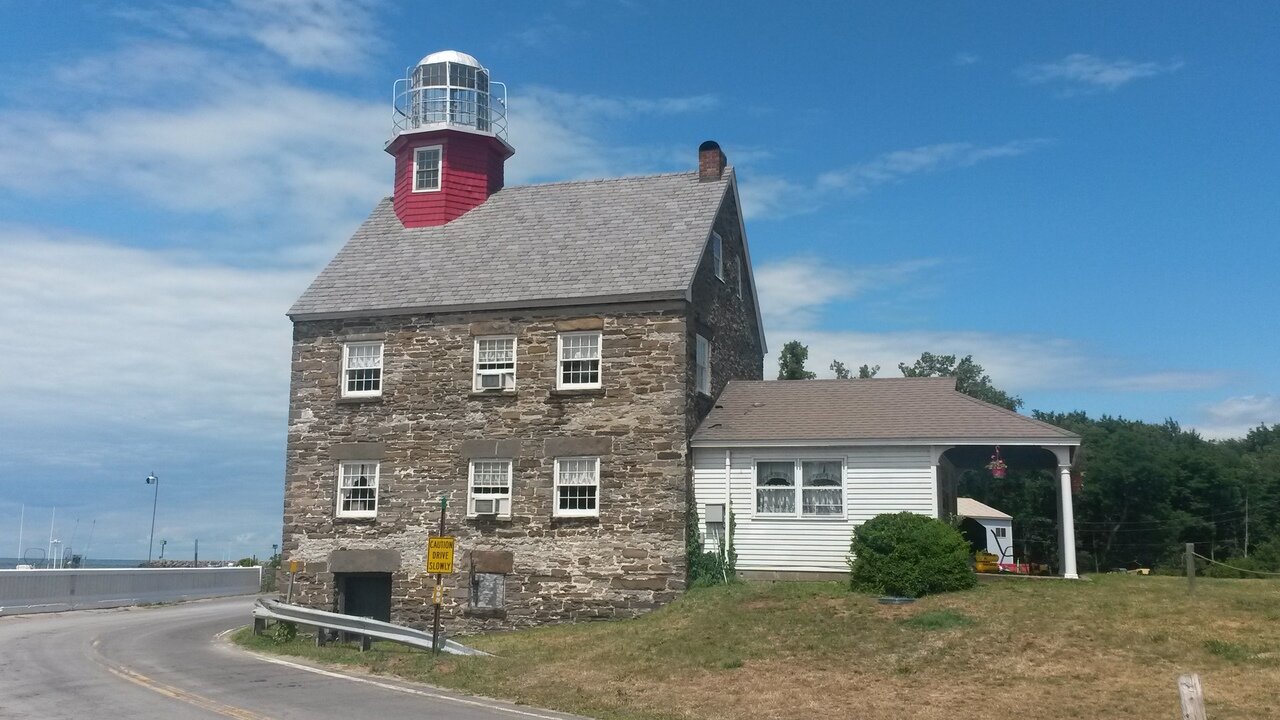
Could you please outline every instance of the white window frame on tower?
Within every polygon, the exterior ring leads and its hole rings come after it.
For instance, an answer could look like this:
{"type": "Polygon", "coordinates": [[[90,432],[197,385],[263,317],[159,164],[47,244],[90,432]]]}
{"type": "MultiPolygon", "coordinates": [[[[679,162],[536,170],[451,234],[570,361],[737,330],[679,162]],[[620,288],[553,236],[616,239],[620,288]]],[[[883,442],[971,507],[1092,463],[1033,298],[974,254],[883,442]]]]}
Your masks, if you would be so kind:
{"type": "Polygon", "coordinates": [[[379,501],[380,462],[373,460],[351,460],[338,463],[336,516],[347,518],[376,518],[379,501]],[[359,509],[344,508],[348,503],[343,501],[370,506],[359,509]],[[358,490],[361,497],[355,499],[358,490]],[[372,490],[371,497],[365,492],[372,490]]]}
{"type": "Polygon", "coordinates": [[[412,185],[412,191],[416,193],[423,192],[437,192],[442,189],[443,181],[443,162],[443,145],[430,145],[415,148],[413,152],[412,185]],[[420,155],[426,151],[435,151],[436,155],[435,164],[436,183],[434,187],[423,187],[419,185],[419,169],[420,155]]]}
{"type": "Polygon", "coordinates": [[[716,277],[723,282],[725,277],[723,258],[723,241],[719,233],[712,231],[710,240],[713,269],[716,277]]]}
{"type": "Polygon", "coordinates": [[[476,337],[473,344],[473,390],[478,392],[485,391],[514,391],[516,387],[516,336],[488,336],[476,337]],[[486,362],[482,362],[482,343],[509,343],[510,362],[493,361],[491,356],[486,362]],[[484,377],[499,377],[499,384],[495,387],[485,387],[484,382],[484,377]]]}
{"type": "Polygon", "coordinates": [[[598,517],[600,513],[601,498],[600,457],[559,457],[554,459],[554,482],[553,515],[557,517],[598,517]],[[592,507],[588,508],[562,508],[561,490],[569,487],[578,488],[591,488],[595,494],[563,499],[570,501],[590,499],[592,507]],[[562,482],[562,464],[571,463],[579,467],[573,470],[565,469],[565,473],[573,472],[578,473],[584,472],[581,466],[587,466],[593,481],[589,483],[575,482],[562,482]]]}
{"type": "Polygon", "coordinates": [[[710,347],[710,341],[701,335],[695,335],[695,385],[698,392],[705,395],[710,396],[711,390],[710,347]]]}
{"type": "Polygon", "coordinates": [[[556,369],[557,389],[597,389],[602,387],[603,373],[603,365],[602,360],[603,348],[602,331],[590,331],[588,332],[568,332],[559,334],[557,342],[557,365],[556,369]],[[565,353],[565,342],[567,338],[594,337],[595,341],[595,357],[566,358],[565,353]],[[596,382],[566,382],[565,377],[566,372],[590,372],[590,369],[573,371],[567,369],[569,363],[579,362],[588,363],[594,361],[595,365],[596,382]]]}
{"type": "Polygon", "coordinates": [[[364,342],[344,342],[342,350],[341,396],[345,398],[352,397],[376,397],[383,394],[384,343],[380,341],[364,342]],[[376,347],[376,360],[374,364],[361,363],[362,367],[352,368],[351,361],[352,351],[357,348],[369,348],[376,347]],[[353,383],[370,385],[368,389],[352,389],[353,383]],[[355,377],[367,371],[370,377],[355,377]]]}

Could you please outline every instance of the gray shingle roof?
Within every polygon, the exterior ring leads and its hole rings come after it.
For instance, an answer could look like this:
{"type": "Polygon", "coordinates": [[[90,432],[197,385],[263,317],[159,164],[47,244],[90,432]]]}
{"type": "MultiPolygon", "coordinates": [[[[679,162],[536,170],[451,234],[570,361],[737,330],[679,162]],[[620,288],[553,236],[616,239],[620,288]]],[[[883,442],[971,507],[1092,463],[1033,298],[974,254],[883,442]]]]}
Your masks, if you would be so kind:
{"type": "Polygon", "coordinates": [[[838,442],[926,440],[968,441],[1013,440],[1042,441],[1071,445],[1079,443],[1079,436],[1065,430],[973,398],[954,389],[954,378],[890,378],[882,379],[783,381],[729,381],[710,414],[703,420],[692,440],[697,444],[797,441],[827,441],[838,442]]]}
{"type": "Polygon", "coordinates": [[[485,203],[443,226],[406,229],[395,216],[391,199],[386,197],[288,312],[293,318],[428,309],[551,305],[579,301],[683,297],[693,278],[717,212],[731,182],[732,171],[727,169],[721,181],[700,182],[696,172],[652,176],[508,187],[492,195],[485,203]]]}

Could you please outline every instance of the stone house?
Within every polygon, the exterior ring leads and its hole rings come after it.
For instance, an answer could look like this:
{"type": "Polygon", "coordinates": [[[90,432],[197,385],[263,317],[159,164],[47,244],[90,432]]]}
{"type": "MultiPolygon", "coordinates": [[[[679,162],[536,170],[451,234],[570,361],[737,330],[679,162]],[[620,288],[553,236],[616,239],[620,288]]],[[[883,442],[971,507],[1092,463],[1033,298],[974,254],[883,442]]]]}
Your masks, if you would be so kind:
{"type": "Polygon", "coordinates": [[[696,172],[504,187],[503,164],[515,151],[506,141],[504,93],[475,58],[448,50],[425,57],[397,86],[394,135],[385,150],[396,158],[394,188],[288,312],[294,324],[284,512],[283,558],[299,563],[293,598],[310,606],[422,625],[431,617],[434,578],[423,568],[428,535],[437,534],[442,497],[447,505],[444,534],[458,538],[456,572],[445,577],[444,613],[449,630],[465,631],[637,614],[673,599],[686,586],[685,533],[691,479],[690,438],[728,380],[760,380],[765,344],[734,173],[715,142],[699,147],[696,172]]]}

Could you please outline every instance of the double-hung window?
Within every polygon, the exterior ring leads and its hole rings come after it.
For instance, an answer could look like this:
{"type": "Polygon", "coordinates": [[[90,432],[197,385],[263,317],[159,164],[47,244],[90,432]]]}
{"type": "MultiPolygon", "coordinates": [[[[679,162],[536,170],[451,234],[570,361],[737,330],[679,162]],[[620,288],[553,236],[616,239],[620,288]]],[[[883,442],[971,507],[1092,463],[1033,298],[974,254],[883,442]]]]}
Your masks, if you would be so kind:
{"type": "Polygon", "coordinates": [[[598,457],[575,457],[573,458],[556,458],[555,463],[554,491],[555,495],[554,515],[561,517],[593,517],[599,515],[600,462],[598,457]]]}
{"type": "Polygon", "coordinates": [[[471,460],[469,470],[469,484],[468,517],[487,515],[509,518],[511,511],[512,463],[510,459],[471,460]]]}
{"type": "Polygon", "coordinates": [[[712,232],[710,242],[712,262],[713,269],[716,277],[724,282],[725,278],[723,259],[723,244],[721,236],[718,233],[712,232]]]}
{"type": "Polygon", "coordinates": [[[344,344],[342,368],[342,397],[365,397],[382,395],[383,342],[351,342],[344,344]]]}
{"type": "Polygon", "coordinates": [[[375,517],[377,512],[379,477],[379,463],[375,461],[345,461],[339,464],[337,517],[375,517]]]}
{"type": "Polygon", "coordinates": [[[441,186],[442,145],[422,147],[415,149],[413,156],[413,192],[420,192],[439,191],[441,186]]]}
{"type": "Polygon", "coordinates": [[[602,333],[597,332],[560,333],[558,340],[558,366],[557,387],[561,389],[601,388],[601,345],[602,333]]]}
{"type": "Polygon", "coordinates": [[[707,395],[711,395],[710,366],[710,342],[701,335],[697,335],[695,353],[695,380],[697,392],[707,395]]]}
{"type": "Polygon", "coordinates": [[[515,389],[516,370],[515,337],[482,337],[475,340],[474,349],[474,390],[511,390],[515,389]]]}
{"type": "Polygon", "coordinates": [[[756,463],[756,516],[834,518],[844,518],[844,469],[842,459],[815,459],[811,460],[778,460],[760,461],[756,463]]]}

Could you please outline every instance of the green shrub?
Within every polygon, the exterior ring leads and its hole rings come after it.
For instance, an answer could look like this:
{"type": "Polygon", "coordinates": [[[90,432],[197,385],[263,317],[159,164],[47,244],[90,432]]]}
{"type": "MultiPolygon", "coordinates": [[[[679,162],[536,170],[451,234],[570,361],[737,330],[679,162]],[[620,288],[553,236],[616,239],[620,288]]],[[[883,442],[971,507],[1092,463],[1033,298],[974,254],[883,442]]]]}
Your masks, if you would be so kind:
{"type": "Polygon", "coordinates": [[[913,513],[904,512],[876,516],[856,529],[851,542],[851,554],[849,558],[851,587],[856,590],[911,597],[972,588],[978,580],[969,565],[969,545],[960,532],[945,522],[913,513]]]}

